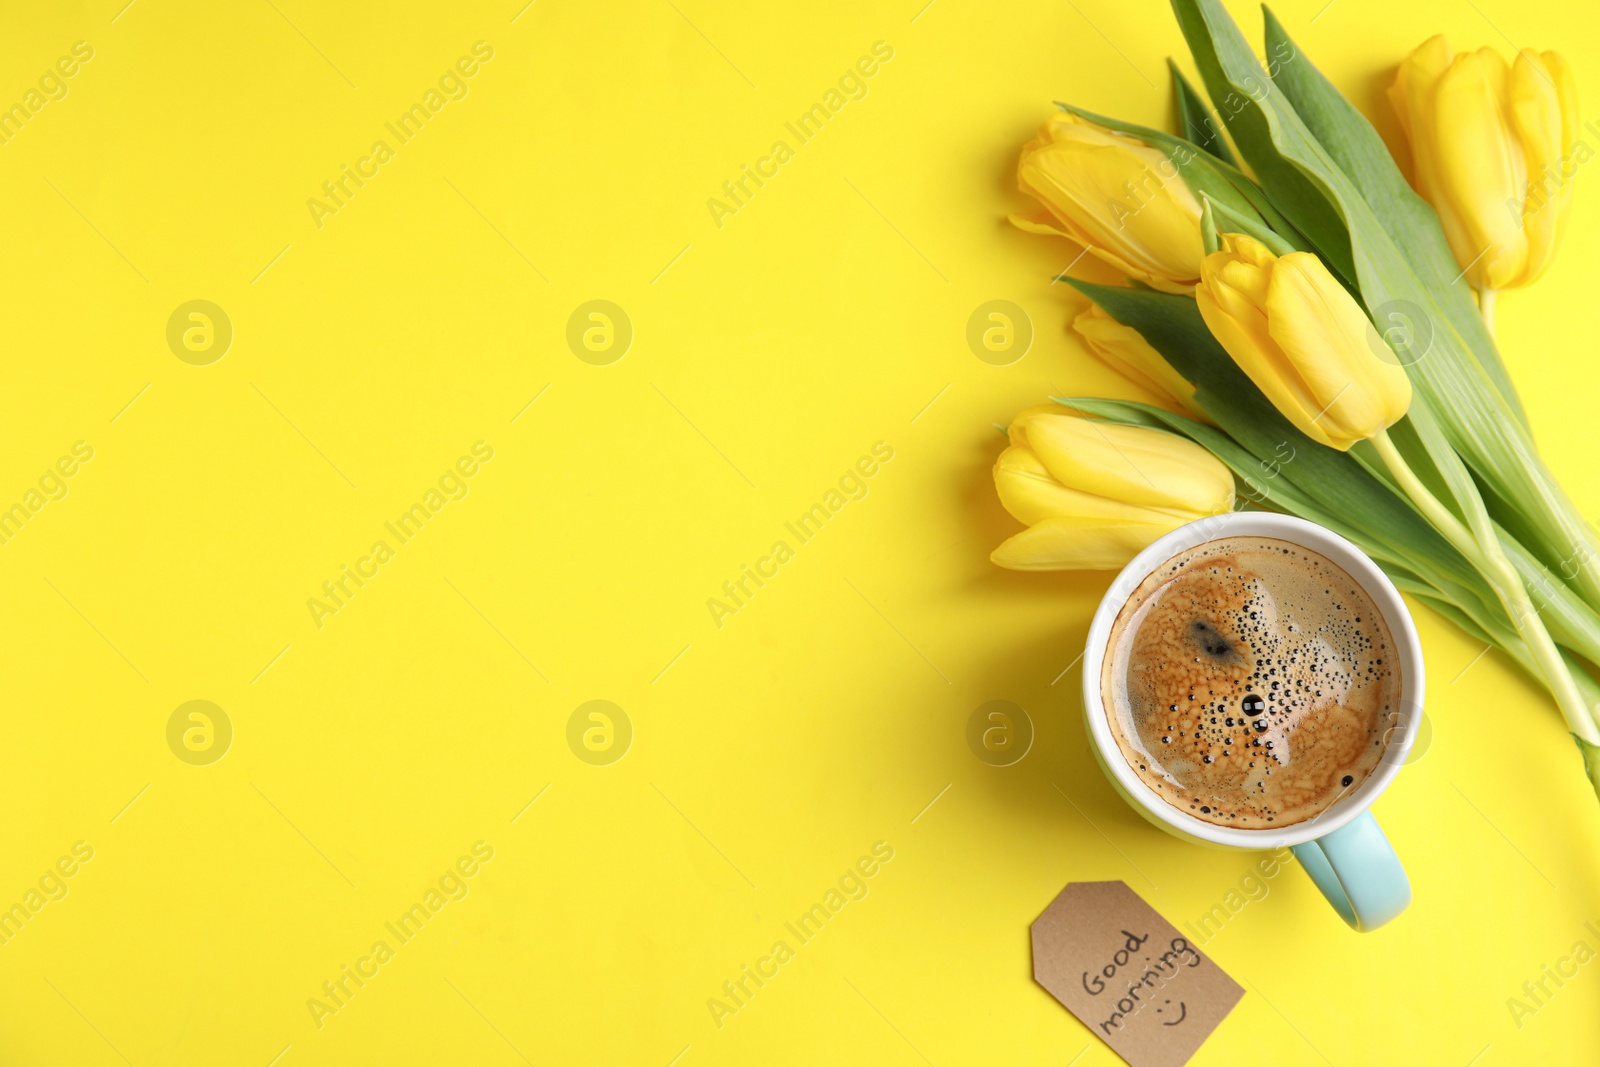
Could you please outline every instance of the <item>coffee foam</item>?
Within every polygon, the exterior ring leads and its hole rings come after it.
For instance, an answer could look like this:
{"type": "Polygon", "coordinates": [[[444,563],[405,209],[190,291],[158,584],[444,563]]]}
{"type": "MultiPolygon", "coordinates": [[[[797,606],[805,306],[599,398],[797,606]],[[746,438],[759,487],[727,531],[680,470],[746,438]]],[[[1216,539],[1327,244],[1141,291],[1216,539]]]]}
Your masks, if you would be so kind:
{"type": "Polygon", "coordinates": [[[1401,681],[1398,656],[1386,622],[1365,590],[1334,562],[1306,548],[1271,537],[1230,537],[1206,543],[1167,560],[1142,582],[1120,611],[1113,625],[1101,677],[1103,703],[1120,751],[1139,777],[1169,803],[1209,823],[1245,829],[1281,828],[1312,818],[1360,786],[1381,762],[1389,728],[1397,721],[1401,681]]]}

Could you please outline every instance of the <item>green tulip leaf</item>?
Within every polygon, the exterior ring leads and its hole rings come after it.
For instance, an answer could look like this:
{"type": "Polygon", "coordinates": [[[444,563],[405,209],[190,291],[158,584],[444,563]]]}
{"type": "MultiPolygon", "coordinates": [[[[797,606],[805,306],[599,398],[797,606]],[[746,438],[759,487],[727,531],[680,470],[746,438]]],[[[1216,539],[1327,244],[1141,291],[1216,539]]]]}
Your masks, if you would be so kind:
{"type": "Polygon", "coordinates": [[[1275,147],[1274,112],[1268,108],[1275,96],[1282,100],[1267,69],[1257,60],[1224,10],[1213,0],[1172,0],[1172,5],[1208,93],[1260,187],[1280,212],[1304,235],[1338,275],[1349,280],[1355,277],[1348,230],[1335,203],[1323,188],[1275,147]]]}
{"type": "MultiPolygon", "coordinates": [[[[1496,532],[1504,553],[1514,566],[1528,591],[1530,599],[1551,636],[1558,644],[1575,652],[1589,662],[1600,663],[1600,620],[1569,585],[1553,574],[1507,531],[1497,525],[1496,532]]],[[[1592,707],[1600,701],[1590,701],[1592,707]]]]}
{"type": "Polygon", "coordinates": [[[1221,124],[1213,117],[1204,99],[1189,82],[1173,60],[1169,58],[1168,65],[1172,76],[1176,108],[1182,135],[1186,140],[1231,166],[1236,166],[1236,160],[1223,135],[1221,124]]]}
{"type": "Polygon", "coordinates": [[[1571,735],[1579,748],[1583,761],[1585,772],[1598,797],[1600,797],[1600,747],[1589,743],[1576,735],[1571,735]]]}
{"type": "MultiPolygon", "coordinates": [[[[1440,429],[1483,487],[1487,504],[1504,525],[1519,524],[1525,546],[1553,571],[1572,565],[1573,581],[1591,608],[1600,607],[1600,548],[1583,520],[1540,461],[1525,424],[1464,332],[1441,304],[1460,299],[1422,278],[1396,242],[1392,203],[1372,203],[1306,126],[1285,94],[1263,68],[1218,0],[1171,0],[1211,96],[1265,192],[1336,267],[1349,266],[1367,308],[1381,324],[1392,313],[1401,313],[1432,331],[1426,350],[1409,352],[1407,368],[1416,389],[1444,419],[1440,429]]],[[[1276,75],[1286,76],[1288,64],[1308,63],[1284,37],[1268,57],[1276,75]]]]}
{"type": "MultiPolygon", "coordinates": [[[[1527,422],[1520,400],[1466,285],[1436,212],[1406,181],[1381,138],[1367,118],[1338,91],[1294,43],[1269,7],[1263,7],[1267,53],[1294,57],[1279,65],[1273,79],[1308,129],[1371,205],[1383,205],[1383,216],[1398,249],[1407,256],[1420,281],[1434,292],[1439,307],[1477,356],[1520,420],[1527,422]]],[[[1391,325],[1408,328],[1416,324],[1378,322],[1380,331],[1391,325]]]]}

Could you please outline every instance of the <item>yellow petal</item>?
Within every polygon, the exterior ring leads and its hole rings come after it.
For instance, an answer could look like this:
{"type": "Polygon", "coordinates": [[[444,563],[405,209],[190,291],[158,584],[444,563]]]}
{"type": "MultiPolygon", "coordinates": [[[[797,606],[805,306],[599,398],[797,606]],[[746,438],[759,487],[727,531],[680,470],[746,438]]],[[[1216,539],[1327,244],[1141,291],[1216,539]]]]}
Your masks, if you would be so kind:
{"type": "Polygon", "coordinates": [[[1160,405],[1172,411],[1209,423],[1210,419],[1193,401],[1195,387],[1172,367],[1144,338],[1138,331],[1117,321],[1097,305],[1092,305],[1073,320],[1072,327],[1084,340],[1090,351],[1120,373],[1158,398],[1160,405]]]}
{"type": "Polygon", "coordinates": [[[1058,224],[1050,213],[1041,211],[1030,214],[1013,213],[1007,219],[1019,229],[1031,233],[1072,238],[1070,234],[1058,224]]]}
{"type": "Polygon", "coordinates": [[[1249,300],[1258,305],[1265,301],[1270,273],[1277,260],[1276,256],[1260,242],[1246,235],[1224,232],[1219,235],[1219,253],[1208,263],[1212,269],[1220,272],[1228,284],[1244,293],[1249,300]]]}
{"type": "Polygon", "coordinates": [[[1261,270],[1269,270],[1276,262],[1278,258],[1274,253],[1258,240],[1245,234],[1224,232],[1219,235],[1219,245],[1222,250],[1231,252],[1241,260],[1261,270]]]}
{"type": "Polygon", "coordinates": [[[1321,406],[1271,334],[1266,308],[1275,258],[1253,239],[1231,234],[1222,236],[1221,249],[1207,257],[1196,293],[1197,307],[1213,336],[1281,414],[1303,432],[1321,444],[1337,447],[1333,436],[1314,419],[1321,406]]]}
{"type": "Polygon", "coordinates": [[[1150,523],[1161,524],[1186,521],[1190,515],[1139,506],[1064,486],[1055,480],[1036,455],[1027,448],[1012,446],[1003,451],[996,461],[994,476],[998,496],[1009,513],[1023,523],[1032,524],[1048,518],[1070,518],[1115,523],[1150,523]]]}
{"type": "Polygon", "coordinates": [[[1071,570],[1116,570],[1124,566],[1140,551],[1171,530],[1182,524],[1182,520],[1173,520],[1170,525],[1143,523],[1101,523],[1063,518],[1045,519],[1006,540],[991,553],[991,561],[1008,569],[1028,571],[1071,570]]]}
{"type": "Polygon", "coordinates": [[[1141,427],[1123,426],[1092,419],[1042,413],[1024,418],[1026,442],[1057,481],[1071,488],[1131,504],[1200,515],[1230,508],[1233,500],[1233,480],[1228,468],[1203,448],[1189,440],[1167,432],[1141,427]]]}
{"type": "Polygon", "coordinates": [[[1219,304],[1231,314],[1243,314],[1246,309],[1258,309],[1265,303],[1270,277],[1270,270],[1265,270],[1228,253],[1215,253],[1215,259],[1207,265],[1210,286],[1219,304]]]}
{"type": "MultiPolygon", "coordinates": [[[[1404,61],[1394,89],[1404,93],[1404,106],[1397,100],[1396,108],[1409,132],[1413,155],[1414,185],[1418,192],[1437,212],[1449,244],[1458,263],[1465,271],[1479,253],[1482,245],[1475,245],[1455,205],[1447,194],[1441,174],[1440,147],[1441,130],[1436,100],[1439,83],[1455,58],[1444,36],[1436,35],[1423,43],[1404,61]]],[[[1476,284],[1478,280],[1468,277],[1469,284],[1476,284]]]]}
{"type": "Polygon", "coordinates": [[[1411,111],[1408,102],[1409,93],[1408,86],[1411,68],[1409,62],[1402,62],[1398,68],[1394,78],[1386,93],[1404,136],[1409,142],[1412,137],[1411,111]]]}
{"type": "Polygon", "coordinates": [[[1252,308],[1248,316],[1233,316],[1219,306],[1208,287],[1203,286],[1196,291],[1196,300],[1203,319],[1218,342],[1281,414],[1302,432],[1319,443],[1331,447],[1349,447],[1337,442],[1314,417],[1319,410],[1296,369],[1290,364],[1269,333],[1265,315],[1252,308]]]}
{"type": "Polygon", "coordinates": [[[1527,169],[1523,148],[1512,129],[1508,85],[1509,73],[1505,60],[1491,49],[1458,55],[1437,85],[1435,108],[1439,128],[1436,135],[1438,193],[1450,206],[1460,225],[1456,239],[1467,243],[1452,248],[1475,288],[1500,288],[1520,277],[1528,258],[1528,243],[1522,227],[1520,206],[1526,191],[1527,169]]]}
{"type": "Polygon", "coordinates": [[[1527,259],[1519,276],[1501,278],[1501,287],[1531,284],[1547,268],[1558,246],[1571,198],[1576,161],[1572,157],[1576,139],[1576,93],[1570,66],[1554,51],[1541,55],[1524,49],[1513,64],[1508,88],[1513,129],[1525,152],[1528,184],[1520,204],[1522,226],[1528,241],[1527,259]]]}
{"type": "Polygon", "coordinates": [[[1165,154],[1145,143],[1064,114],[1053,117],[1024,149],[1018,167],[1019,187],[1045,204],[1060,231],[1086,247],[1095,256],[1133,278],[1169,291],[1183,291],[1195,282],[1203,249],[1199,231],[1200,205],[1165,154]]]}
{"type": "Polygon", "coordinates": [[[1558,53],[1521,50],[1510,67],[1492,48],[1454,56],[1442,37],[1434,37],[1415,50],[1399,70],[1388,94],[1412,147],[1415,164],[1414,187],[1435,209],[1453,253],[1469,284],[1481,290],[1528,285],[1547,268],[1558,246],[1570,204],[1574,171],[1593,154],[1579,139],[1577,91],[1570,67],[1558,53]]]}
{"type": "Polygon", "coordinates": [[[1579,100],[1575,76],[1569,63],[1558,52],[1546,51],[1541,55],[1546,71],[1555,82],[1562,115],[1562,155],[1570,155],[1577,144],[1580,115],[1579,100]]]}
{"type": "Polygon", "coordinates": [[[1255,240],[1244,235],[1223,234],[1220,251],[1208,257],[1196,296],[1202,316],[1219,342],[1278,409],[1298,425],[1308,422],[1320,407],[1306,387],[1297,368],[1286,357],[1272,335],[1267,315],[1267,304],[1277,257],[1255,240]]]}
{"type": "Polygon", "coordinates": [[[1423,110],[1422,97],[1431,97],[1436,81],[1453,59],[1453,54],[1444,35],[1436,35],[1419,46],[1400,65],[1388,94],[1402,128],[1409,138],[1415,140],[1419,133],[1418,118],[1423,110]]]}
{"type": "Polygon", "coordinates": [[[1410,381],[1357,302],[1331,275],[1316,255],[1296,252],[1281,257],[1274,269],[1266,308],[1271,337],[1297,373],[1306,395],[1305,406],[1317,405],[1312,420],[1331,437],[1333,446],[1342,450],[1387,428],[1405,414],[1411,399],[1410,381]]]}
{"type": "Polygon", "coordinates": [[[1039,415],[1059,416],[1064,415],[1075,415],[1079,413],[1062,405],[1053,403],[1034,405],[1019,411],[1006,430],[1010,445],[1028,448],[1027,423],[1032,416],[1039,415]]]}

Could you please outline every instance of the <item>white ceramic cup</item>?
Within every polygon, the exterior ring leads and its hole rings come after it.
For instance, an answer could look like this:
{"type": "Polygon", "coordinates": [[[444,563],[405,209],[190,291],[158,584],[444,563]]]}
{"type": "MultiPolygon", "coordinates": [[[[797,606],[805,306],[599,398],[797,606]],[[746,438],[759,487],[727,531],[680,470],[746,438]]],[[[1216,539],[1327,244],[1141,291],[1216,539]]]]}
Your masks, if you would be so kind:
{"type": "Polygon", "coordinates": [[[1423,658],[1414,623],[1402,597],[1376,564],[1351,542],[1325,528],[1293,516],[1245,510],[1213,516],[1184,525],[1150,544],[1116,576],[1091,621],[1083,663],[1085,723],[1097,760],[1118,792],[1151,823],[1179,837],[1206,845],[1246,849],[1292,848],[1304,868],[1342,917],[1356,930],[1372,930],[1398,915],[1411,902],[1410,888],[1403,867],[1368,809],[1394,779],[1410,751],[1420,726],[1425,684],[1423,658]],[[1211,824],[1173,805],[1142,781],[1120,751],[1102,700],[1101,681],[1110,636],[1116,617],[1142,582],[1168,560],[1210,541],[1237,536],[1275,538],[1314,551],[1339,566],[1365,590],[1387,624],[1399,661],[1400,697],[1380,764],[1363,782],[1313,818],[1280,828],[1244,829],[1211,824]]]}

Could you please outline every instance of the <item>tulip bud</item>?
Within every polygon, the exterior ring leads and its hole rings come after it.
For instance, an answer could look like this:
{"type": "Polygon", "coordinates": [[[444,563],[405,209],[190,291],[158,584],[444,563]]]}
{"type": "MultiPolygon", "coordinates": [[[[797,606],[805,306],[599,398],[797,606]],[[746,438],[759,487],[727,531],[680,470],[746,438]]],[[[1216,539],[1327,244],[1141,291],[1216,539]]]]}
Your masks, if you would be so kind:
{"type": "Polygon", "coordinates": [[[1026,230],[1068,237],[1118,274],[1167,292],[1187,293],[1197,281],[1204,250],[1200,230],[1201,207],[1170,156],[1145,142],[1062,112],[1044,123],[1035,139],[1023,148],[1018,170],[1019,188],[1042,203],[1046,211],[1033,217],[1012,216],[1013,223],[1026,230]]]}
{"type": "Polygon", "coordinates": [[[1195,387],[1172,367],[1144,338],[1138,331],[1117,321],[1097,305],[1092,305],[1073,320],[1072,327],[1082,338],[1090,351],[1113,369],[1158,398],[1158,405],[1170,411],[1210,424],[1215,424],[1194,401],[1195,387]]]}
{"type": "Polygon", "coordinates": [[[1565,225],[1576,168],[1593,155],[1578,138],[1578,99],[1572,71],[1560,54],[1523,49],[1511,65],[1491,49],[1454,55],[1443,36],[1435,36],[1416,49],[1402,64],[1388,94],[1412,146],[1415,188],[1437,211],[1454,256],[1473,288],[1491,290],[1524,286],[1536,280],[1552,260],[1565,225]]]}
{"type": "Polygon", "coordinates": [[[1311,439],[1341,451],[1386,429],[1406,414],[1412,397],[1410,380],[1361,308],[1313,253],[1295,252],[1278,257],[1248,235],[1220,234],[1220,249],[1206,258],[1195,296],[1201,315],[1218,342],[1283,415],[1311,439]]]}
{"type": "Polygon", "coordinates": [[[1017,570],[1118,569],[1160,536],[1190,521],[1233,509],[1234,485],[1230,470],[1209,452],[1185,438],[1167,432],[1076,417],[1057,407],[1040,407],[1020,413],[1009,428],[1011,444],[998,458],[994,471],[997,492],[1007,511],[1030,527],[1004,542],[992,554],[993,563],[1017,570]]]}

